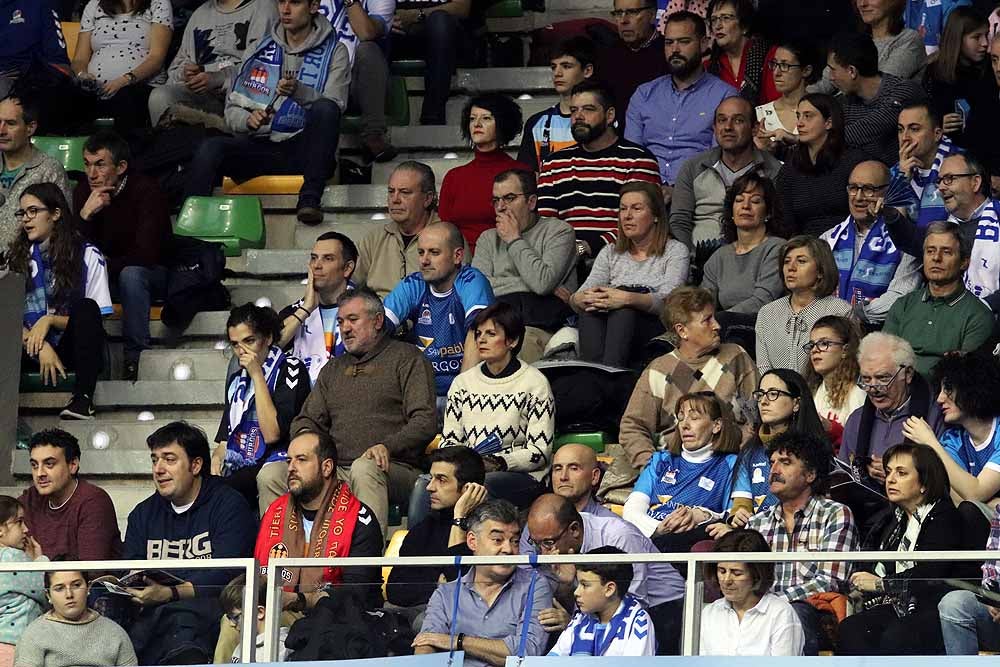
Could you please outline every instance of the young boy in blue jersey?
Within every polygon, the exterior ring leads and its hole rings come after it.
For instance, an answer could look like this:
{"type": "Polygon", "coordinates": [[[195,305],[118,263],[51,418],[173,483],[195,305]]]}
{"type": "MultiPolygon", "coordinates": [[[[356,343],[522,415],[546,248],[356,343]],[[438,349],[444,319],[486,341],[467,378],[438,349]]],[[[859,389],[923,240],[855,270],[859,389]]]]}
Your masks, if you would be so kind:
{"type": "MultiPolygon", "coordinates": [[[[652,656],[656,654],[656,639],[649,615],[638,598],[628,592],[633,576],[632,564],[627,563],[603,564],[582,564],[576,566],[577,587],[574,592],[577,610],[566,629],[560,635],[549,656],[652,656]]],[[[587,554],[624,554],[621,549],[610,545],[589,550],[587,554]]]]}
{"type": "Polygon", "coordinates": [[[944,463],[953,492],[965,500],[995,505],[1000,495],[1000,403],[996,400],[1000,392],[1000,359],[985,350],[966,354],[946,355],[935,367],[933,372],[934,380],[941,388],[937,397],[945,428],[939,439],[925,420],[919,417],[911,417],[903,424],[903,435],[911,441],[932,447],[944,463]]]}
{"type": "Polygon", "coordinates": [[[384,303],[386,316],[395,329],[408,320],[414,325],[407,338],[421,349],[432,365],[435,375],[435,389],[440,411],[455,376],[479,363],[479,356],[471,326],[476,314],[495,300],[491,286],[485,275],[475,268],[463,264],[464,244],[461,232],[451,223],[439,222],[428,225],[420,234],[418,241],[420,272],[408,275],[386,296],[384,303]]]}

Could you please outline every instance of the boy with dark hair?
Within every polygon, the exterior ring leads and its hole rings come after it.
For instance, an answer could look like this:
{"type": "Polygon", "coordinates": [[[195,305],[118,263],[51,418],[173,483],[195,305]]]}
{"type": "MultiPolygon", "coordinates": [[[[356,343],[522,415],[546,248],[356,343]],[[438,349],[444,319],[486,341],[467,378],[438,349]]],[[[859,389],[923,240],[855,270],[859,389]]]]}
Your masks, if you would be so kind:
{"type": "Polygon", "coordinates": [[[552,152],[566,148],[577,142],[573,137],[570,110],[571,91],[576,85],[593,76],[596,50],[593,42],[585,36],[573,36],[555,46],[550,55],[553,88],[560,97],[559,102],[551,107],[533,115],[526,121],[521,137],[521,144],[517,157],[518,161],[538,172],[542,163],[552,152]]]}
{"type": "MultiPolygon", "coordinates": [[[[242,621],[246,580],[245,575],[240,575],[231,581],[222,589],[219,599],[226,622],[232,625],[238,633],[243,629],[242,621]]],[[[267,654],[264,650],[265,638],[264,632],[265,622],[265,611],[267,584],[265,578],[261,577],[258,581],[256,593],[255,625],[256,629],[256,636],[255,641],[257,650],[256,655],[258,659],[267,654]]],[[[290,628],[282,626],[279,631],[277,662],[286,662],[289,652],[284,644],[290,628]]],[[[241,641],[233,651],[231,663],[242,663],[241,646],[241,641]]],[[[215,663],[219,664],[220,656],[216,655],[215,663]]]]}
{"type": "MultiPolygon", "coordinates": [[[[603,564],[580,564],[576,566],[577,585],[574,594],[578,610],[548,655],[556,656],[651,656],[656,654],[656,641],[652,623],[640,600],[628,592],[632,582],[633,569],[630,563],[607,563],[603,564]]],[[[589,550],[586,554],[624,554],[621,549],[610,545],[589,550]]]]}

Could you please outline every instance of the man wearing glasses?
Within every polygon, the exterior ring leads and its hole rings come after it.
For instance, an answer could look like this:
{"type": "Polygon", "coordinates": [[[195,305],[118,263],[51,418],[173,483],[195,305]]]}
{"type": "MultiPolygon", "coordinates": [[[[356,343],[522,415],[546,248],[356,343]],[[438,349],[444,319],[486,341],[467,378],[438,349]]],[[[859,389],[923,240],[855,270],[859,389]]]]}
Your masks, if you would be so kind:
{"type": "Polygon", "coordinates": [[[940,411],[928,382],[915,371],[916,357],[910,342],[890,333],[874,332],[862,339],[858,352],[859,374],[857,385],[868,394],[865,403],[851,414],[846,423],[838,458],[851,465],[860,481],[868,487],[880,492],[884,491],[885,475],[881,456],[892,446],[905,440],[902,431],[904,422],[911,416],[922,416],[937,434],[941,428],[940,411]]]}
{"type": "MultiPolygon", "coordinates": [[[[972,247],[964,278],[965,285],[972,294],[986,303],[995,314],[1000,312],[1000,202],[987,196],[989,184],[987,177],[988,172],[980,161],[971,155],[957,154],[944,158],[936,181],[948,216],[948,222],[956,226],[962,239],[972,247]]],[[[886,222],[892,241],[905,252],[918,257],[924,252],[924,236],[930,232],[908,222],[892,211],[886,211],[886,222]]]]}
{"type": "Polygon", "coordinates": [[[495,213],[495,228],[484,231],[478,239],[472,265],[487,277],[498,300],[510,303],[522,316],[528,329],[520,357],[529,364],[540,358],[548,338],[560,328],[571,312],[567,304],[570,296],[578,287],[575,266],[577,257],[575,232],[570,224],[555,218],[542,218],[538,215],[535,173],[524,169],[501,172],[494,178],[492,202],[495,213]]]}
{"type": "Polygon", "coordinates": [[[642,84],[666,74],[668,70],[663,54],[663,37],[655,28],[657,5],[655,0],[614,0],[611,16],[616,25],[620,39],[611,47],[599,49],[595,71],[595,78],[607,81],[613,92],[614,98],[620,102],[617,115],[619,136],[623,136],[628,103],[637,88],[642,84]]]}
{"type": "MultiPolygon", "coordinates": [[[[580,554],[601,546],[614,546],[629,554],[659,553],[657,547],[634,526],[618,517],[608,517],[578,512],[570,499],[549,493],[537,499],[531,507],[527,521],[530,551],[539,555],[580,554]]],[[[684,580],[673,566],[665,562],[643,564],[633,564],[634,574],[629,592],[646,603],[654,627],[658,655],[679,655],[683,605],[684,580]]],[[[576,569],[572,564],[547,567],[545,572],[555,591],[555,601],[559,605],[551,610],[543,610],[539,617],[546,630],[551,632],[564,630],[569,617],[563,616],[561,626],[556,622],[562,609],[571,610],[575,607],[576,569]]]]}
{"type": "Polygon", "coordinates": [[[860,163],[852,170],[847,187],[850,214],[846,220],[822,234],[820,238],[830,245],[839,273],[839,297],[852,304],[855,316],[861,321],[871,325],[881,325],[893,303],[902,296],[911,292],[920,285],[921,276],[917,259],[902,252],[892,242],[882,217],[883,195],[889,184],[889,170],[882,162],[866,161],[860,163]]]}

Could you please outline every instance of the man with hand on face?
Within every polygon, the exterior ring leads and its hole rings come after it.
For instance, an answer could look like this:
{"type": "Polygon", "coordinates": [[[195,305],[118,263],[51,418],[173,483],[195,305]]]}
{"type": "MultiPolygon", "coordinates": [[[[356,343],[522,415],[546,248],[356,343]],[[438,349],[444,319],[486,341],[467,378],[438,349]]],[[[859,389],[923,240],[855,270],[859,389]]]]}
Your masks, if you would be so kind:
{"type": "Polygon", "coordinates": [[[857,384],[868,394],[865,403],[851,414],[846,422],[838,458],[851,465],[857,478],[865,485],[881,493],[884,489],[885,473],[882,463],[882,455],[894,444],[904,441],[903,425],[910,416],[920,416],[930,424],[936,433],[942,429],[940,410],[927,380],[915,371],[916,357],[910,343],[900,337],[883,332],[872,332],[862,339],[857,355],[860,371],[857,384]]]}
{"type": "Polygon", "coordinates": [[[29,441],[29,454],[33,485],[21,494],[19,501],[25,508],[25,522],[42,547],[42,552],[54,560],[112,560],[120,557],[122,544],[114,506],[107,492],[79,477],[81,449],[74,435],[60,429],[47,429],[34,434],[29,441]]]}
{"type": "MultiPolygon", "coordinates": [[[[431,512],[426,518],[410,528],[399,549],[399,557],[420,556],[438,556],[450,554],[466,555],[466,537],[470,513],[486,499],[485,478],[485,467],[481,456],[473,449],[465,447],[446,447],[435,450],[430,456],[430,474],[426,486],[430,499],[431,512]]],[[[454,567],[432,567],[400,566],[392,568],[386,583],[386,595],[388,603],[422,612],[439,582],[455,580],[457,574],[454,567]]],[[[419,630],[418,615],[414,620],[415,629],[419,630]]]]}
{"type": "Polygon", "coordinates": [[[948,213],[943,202],[938,180],[943,161],[951,155],[963,152],[943,132],[941,118],[927,102],[917,102],[904,107],[899,113],[897,128],[899,147],[899,160],[890,171],[891,182],[888,191],[899,197],[900,201],[893,201],[892,205],[900,209],[914,225],[922,229],[932,222],[947,219],[948,213]]]}
{"type": "Polygon", "coordinates": [[[667,16],[664,31],[664,53],[669,73],[640,86],[629,101],[625,138],[647,148],[657,157],[666,200],[670,198],[672,189],[684,161],[712,145],[714,112],[724,99],[739,95],[736,89],[703,70],[702,57],[710,46],[704,18],[690,12],[680,11],[667,16]]]}
{"type": "Polygon", "coordinates": [[[915,258],[901,251],[892,242],[882,216],[885,192],[889,184],[889,172],[885,165],[876,161],[860,162],[852,171],[847,186],[848,201],[851,214],[845,221],[822,234],[820,238],[830,245],[839,273],[838,297],[854,305],[854,314],[860,321],[877,326],[883,322],[889,310],[896,300],[919,287],[921,280],[919,264],[915,258]]]}
{"type": "Polygon", "coordinates": [[[310,254],[307,285],[303,298],[282,310],[278,315],[283,324],[280,338],[276,343],[279,347],[288,350],[305,363],[313,384],[329,358],[344,354],[345,349],[337,321],[337,301],[344,292],[355,287],[351,279],[357,263],[358,251],[352,240],[339,232],[326,232],[318,237],[310,254]]]}
{"type": "Polygon", "coordinates": [[[581,254],[595,257],[603,246],[614,241],[617,237],[620,191],[623,185],[631,181],[661,182],[655,156],[640,145],[621,138],[615,127],[615,119],[623,116],[616,109],[616,99],[609,85],[588,79],[572,89],[570,109],[573,136],[577,144],[554,153],[542,163],[538,179],[538,215],[544,218],[557,218],[571,224],[576,232],[581,254]],[[608,171],[607,164],[616,164],[616,169],[608,171]]]}
{"type": "Polygon", "coordinates": [[[495,176],[493,187],[493,204],[496,215],[496,227],[480,235],[472,265],[487,277],[498,300],[508,303],[520,314],[529,330],[526,339],[530,344],[527,350],[523,347],[519,356],[528,364],[540,358],[548,336],[532,329],[539,329],[550,334],[562,327],[567,317],[572,314],[566,302],[577,287],[576,264],[577,255],[575,234],[571,225],[558,219],[540,217],[537,212],[536,182],[534,173],[526,170],[510,170],[495,176]]]}
{"type": "Polygon", "coordinates": [[[926,377],[943,355],[953,352],[967,352],[975,349],[987,341],[993,330],[993,313],[963,285],[963,276],[969,268],[970,244],[957,226],[949,222],[934,222],[929,225],[924,239],[923,270],[927,283],[924,290],[911,292],[898,300],[889,311],[884,329],[885,333],[894,334],[908,341],[916,354],[915,369],[926,377]]]}
{"type": "MultiPolygon", "coordinates": [[[[856,550],[858,536],[854,519],[850,509],[825,497],[829,485],[831,462],[828,443],[812,435],[786,431],[770,442],[770,490],[779,500],[771,509],[753,515],[744,528],[761,533],[773,552],[848,552],[856,550]]],[[[771,591],[787,598],[801,621],[805,637],[804,655],[818,655],[821,612],[807,601],[809,596],[827,592],[844,593],[849,589],[850,562],[829,562],[801,563],[787,562],[775,564],[775,580],[771,591]]],[[[724,525],[715,534],[716,539],[733,529],[724,525]]]]}
{"type": "Polygon", "coordinates": [[[427,226],[417,240],[421,272],[411,274],[396,286],[385,299],[385,315],[392,327],[397,328],[409,320],[413,325],[410,339],[427,357],[434,369],[436,394],[439,404],[443,404],[454,377],[479,363],[479,354],[471,326],[476,314],[494,302],[494,295],[488,279],[478,269],[464,265],[465,248],[462,233],[451,223],[442,222],[427,226]]]}
{"type": "MultiPolygon", "coordinates": [[[[517,655],[524,624],[528,624],[525,656],[544,654],[548,637],[538,614],[552,603],[552,591],[545,577],[539,576],[533,588],[531,582],[534,573],[527,569],[511,565],[471,566],[468,573],[453,581],[441,584],[431,597],[421,631],[413,641],[416,655],[452,650],[465,651],[465,667],[503,667],[508,656],[517,655]],[[456,586],[461,588],[458,617],[453,616],[456,586]]],[[[488,500],[479,505],[468,517],[466,544],[474,556],[518,555],[521,530],[517,508],[505,500],[488,500]]]]}
{"type": "MultiPolygon", "coordinates": [[[[657,547],[634,526],[617,516],[609,517],[580,513],[569,499],[553,494],[548,494],[537,499],[530,509],[527,524],[531,553],[546,555],[586,553],[599,546],[613,546],[626,553],[659,553],[657,547]]],[[[652,619],[658,646],[657,655],[678,655],[680,648],[684,587],[683,577],[668,562],[633,564],[634,573],[629,592],[645,603],[652,619]]],[[[554,606],[541,612],[538,618],[548,632],[562,632],[570,621],[568,611],[574,609],[574,592],[577,586],[576,568],[572,565],[555,565],[544,570],[555,591],[554,606]]]]}
{"type": "Polygon", "coordinates": [[[167,250],[171,247],[172,231],[168,203],[156,181],[130,169],[130,147],[123,138],[111,131],[102,131],[89,136],[83,148],[83,160],[86,179],[77,184],[73,194],[73,207],[81,221],[84,234],[104,255],[112,288],[122,305],[122,325],[124,341],[124,380],[137,381],[140,353],[149,346],[149,311],[153,297],[165,297],[167,284],[167,250]]]}
{"type": "MultiPolygon", "coordinates": [[[[147,438],[156,493],[137,505],[128,517],[123,558],[133,560],[163,560],[249,557],[253,552],[253,538],[256,527],[256,514],[241,495],[218,478],[209,474],[210,452],[206,435],[199,429],[179,420],[163,426],[147,438]]],[[[222,588],[233,576],[231,571],[211,569],[169,571],[182,582],[166,586],[147,578],[143,586],[126,588],[141,612],[129,630],[142,664],[172,664],[168,660],[187,658],[195,661],[174,664],[194,664],[211,660],[218,634],[221,611],[217,598],[222,588]],[[176,624],[168,618],[174,614],[184,621],[176,624]],[[163,634],[167,627],[173,628],[169,634],[163,634]]]]}
{"type": "Polygon", "coordinates": [[[321,372],[299,416],[293,420],[290,431],[293,435],[305,430],[330,434],[338,450],[337,477],[347,482],[360,501],[371,508],[383,531],[387,530],[389,502],[406,503],[419,474],[424,451],[437,431],[434,398],[434,372],[427,358],[412,345],[394,339],[385,332],[385,314],[381,300],[368,288],[359,288],[343,293],[338,301],[338,322],[347,354],[331,358],[321,372]]]}

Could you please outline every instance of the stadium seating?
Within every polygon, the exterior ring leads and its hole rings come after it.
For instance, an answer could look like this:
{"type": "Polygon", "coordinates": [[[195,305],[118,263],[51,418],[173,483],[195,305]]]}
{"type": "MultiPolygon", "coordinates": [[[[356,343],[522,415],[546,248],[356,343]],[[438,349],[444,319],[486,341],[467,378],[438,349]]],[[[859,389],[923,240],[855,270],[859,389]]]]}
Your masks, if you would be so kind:
{"type": "Polygon", "coordinates": [[[260,200],[256,197],[190,197],[185,201],[174,225],[175,235],[194,237],[207,241],[222,243],[225,247],[227,256],[240,256],[244,248],[263,248],[265,243],[265,230],[263,213],[260,200]]]}
{"type": "Polygon", "coordinates": [[[66,137],[50,136],[36,136],[32,138],[32,143],[37,149],[53,158],[62,165],[63,169],[72,176],[72,172],[77,172],[81,174],[84,172],[83,155],[82,156],[83,146],[89,137],[83,136],[66,137]]]}

